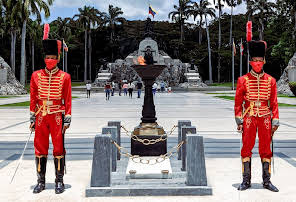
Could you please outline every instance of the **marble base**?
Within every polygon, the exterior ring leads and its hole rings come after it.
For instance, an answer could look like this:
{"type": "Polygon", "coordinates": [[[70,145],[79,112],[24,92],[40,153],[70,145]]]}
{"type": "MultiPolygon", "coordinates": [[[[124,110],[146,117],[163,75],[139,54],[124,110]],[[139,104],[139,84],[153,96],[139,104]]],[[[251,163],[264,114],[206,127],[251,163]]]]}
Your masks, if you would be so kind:
{"type": "Polygon", "coordinates": [[[143,161],[150,160],[151,160],[151,164],[136,163],[140,161],[140,159],[133,159],[135,160],[129,159],[129,160],[126,172],[126,179],[167,179],[172,178],[172,169],[170,161],[170,159],[165,159],[163,162],[152,165],[150,165],[156,162],[155,161],[156,157],[140,157],[145,160],[143,161]]]}

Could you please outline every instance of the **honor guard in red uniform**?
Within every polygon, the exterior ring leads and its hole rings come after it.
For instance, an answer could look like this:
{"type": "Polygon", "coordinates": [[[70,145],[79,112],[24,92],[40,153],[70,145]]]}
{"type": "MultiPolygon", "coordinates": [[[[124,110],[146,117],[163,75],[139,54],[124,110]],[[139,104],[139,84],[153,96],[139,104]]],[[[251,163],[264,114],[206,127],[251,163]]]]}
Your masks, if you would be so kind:
{"type": "Polygon", "coordinates": [[[253,67],[251,71],[238,79],[235,100],[235,119],[238,126],[238,131],[242,132],[242,139],[243,145],[241,150],[243,181],[237,190],[247,190],[251,185],[251,164],[252,150],[255,144],[257,131],[258,131],[259,143],[259,153],[261,158],[262,166],[263,187],[272,191],[278,192],[278,189],[270,182],[271,172],[271,159],[273,156],[270,146],[274,132],[276,131],[279,125],[279,116],[277,96],[276,80],[271,76],[267,74],[263,71],[263,66],[265,63],[265,54],[267,46],[265,41],[249,41],[249,50],[251,58],[250,65],[253,67]]]}
{"type": "Polygon", "coordinates": [[[69,128],[71,120],[71,103],[72,99],[71,94],[71,79],[69,74],[60,70],[57,66],[60,60],[60,54],[62,43],[58,40],[49,40],[48,37],[49,27],[45,27],[47,37],[45,36],[43,41],[43,45],[45,56],[45,60],[46,68],[36,71],[32,75],[30,85],[30,117],[31,123],[30,127],[33,131],[35,127],[35,134],[34,145],[36,158],[37,178],[38,176],[37,184],[32,193],[39,193],[45,189],[45,178],[47,158],[49,146],[49,135],[51,135],[53,146],[53,152],[56,178],[55,181],[55,193],[58,194],[64,192],[64,185],[63,181],[65,161],[64,134],[67,128],[69,128]]]}

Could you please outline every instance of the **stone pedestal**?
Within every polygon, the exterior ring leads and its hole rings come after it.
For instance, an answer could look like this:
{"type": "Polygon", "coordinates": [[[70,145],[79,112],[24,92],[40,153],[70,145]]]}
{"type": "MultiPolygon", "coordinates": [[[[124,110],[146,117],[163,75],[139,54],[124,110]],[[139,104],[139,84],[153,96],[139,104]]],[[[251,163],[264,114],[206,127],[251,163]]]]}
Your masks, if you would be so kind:
{"type": "MultiPolygon", "coordinates": [[[[179,120],[178,123],[178,143],[182,141],[181,128],[184,126],[191,126],[191,121],[189,120],[179,120]]],[[[181,160],[181,153],[182,149],[181,147],[178,151],[178,160],[181,160]]]]}
{"type": "Polygon", "coordinates": [[[192,126],[184,126],[181,128],[182,140],[186,143],[182,145],[182,153],[181,158],[182,162],[182,166],[181,170],[184,171],[186,171],[186,157],[188,152],[187,151],[187,147],[186,140],[187,134],[196,134],[196,127],[192,126]]]}
{"type": "MultiPolygon", "coordinates": [[[[116,126],[117,128],[117,136],[116,141],[119,146],[121,146],[121,121],[109,121],[108,124],[108,126],[116,126]]],[[[117,151],[117,160],[120,160],[120,153],[121,152],[117,151]]]]}
{"type": "MultiPolygon", "coordinates": [[[[112,169],[111,167],[112,172],[116,172],[117,164],[117,153],[118,149],[116,148],[114,144],[112,144],[111,147],[111,165],[112,169]]],[[[106,127],[102,128],[102,134],[107,135],[111,135],[111,139],[115,141],[116,141],[117,137],[117,127],[115,126],[109,126],[111,127],[106,127]]]]}
{"type": "Polygon", "coordinates": [[[186,158],[187,158],[186,165],[187,169],[186,182],[187,186],[207,186],[207,180],[205,162],[204,145],[203,141],[203,137],[196,134],[188,134],[186,139],[187,145],[187,153],[188,151],[186,158]]]}
{"type": "Polygon", "coordinates": [[[111,142],[110,135],[103,135],[99,134],[101,135],[96,135],[95,139],[93,155],[92,169],[91,178],[91,184],[90,182],[91,187],[110,187],[111,183],[111,153],[110,155],[111,149],[111,142]]]}
{"type": "Polygon", "coordinates": [[[170,159],[166,159],[162,162],[161,163],[153,164],[153,163],[157,157],[158,156],[153,156],[155,157],[142,157],[143,160],[146,161],[153,159],[152,162],[153,165],[149,164],[145,164],[139,163],[140,159],[134,159],[134,162],[131,158],[129,160],[126,172],[126,178],[129,179],[171,179],[172,177],[172,168],[171,166],[170,159]]]}

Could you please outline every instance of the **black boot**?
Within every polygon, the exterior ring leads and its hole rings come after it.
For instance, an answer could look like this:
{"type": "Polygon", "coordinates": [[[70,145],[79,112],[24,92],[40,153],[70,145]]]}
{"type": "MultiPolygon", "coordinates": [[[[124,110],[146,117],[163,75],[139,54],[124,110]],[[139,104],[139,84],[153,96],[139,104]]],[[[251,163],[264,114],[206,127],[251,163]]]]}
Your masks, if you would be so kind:
{"type": "Polygon", "coordinates": [[[34,194],[39,193],[45,189],[45,176],[46,172],[47,156],[36,156],[35,160],[36,164],[37,174],[38,179],[37,180],[37,184],[34,188],[33,192],[34,194]]]}
{"type": "Polygon", "coordinates": [[[263,183],[263,187],[269,190],[274,192],[278,192],[279,190],[272,184],[270,180],[271,174],[271,159],[266,159],[265,157],[262,161],[262,173],[263,183]]]}
{"type": "Polygon", "coordinates": [[[57,156],[54,158],[55,170],[56,177],[55,182],[55,192],[56,194],[60,194],[63,193],[65,188],[64,187],[63,178],[64,174],[65,160],[64,156],[57,156]]]}
{"type": "Polygon", "coordinates": [[[247,157],[242,159],[242,165],[243,177],[243,181],[238,188],[238,190],[242,191],[247,189],[251,187],[251,158],[247,157]]]}

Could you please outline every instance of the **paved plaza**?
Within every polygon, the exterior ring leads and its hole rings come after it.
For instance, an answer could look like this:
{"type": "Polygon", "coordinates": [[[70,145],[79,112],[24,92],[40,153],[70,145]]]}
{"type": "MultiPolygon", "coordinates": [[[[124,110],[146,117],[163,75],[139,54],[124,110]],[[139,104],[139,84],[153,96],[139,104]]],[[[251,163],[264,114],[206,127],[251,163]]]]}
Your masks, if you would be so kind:
{"type": "MultiPolygon", "coordinates": [[[[280,117],[281,125],[274,138],[275,154],[274,174],[272,173],[271,181],[279,188],[280,192],[274,193],[262,188],[261,165],[257,144],[253,150],[254,156],[252,163],[252,187],[248,190],[238,193],[237,188],[242,179],[241,174],[240,151],[240,136],[236,131],[236,125],[234,120],[233,101],[215,98],[215,95],[194,92],[190,93],[183,93],[160,93],[156,95],[155,100],[158,122],[166,131],[170,131],[173,126],[177,124],[178,120],[191,120],[193,126],[197,126],[197,134],[204,136],[207,174],[209,184],[213,189],[213,196],[171,197],[123,197],[101,198],[85,198],[85,190],[90,181],[93,148],[95,135],[101,132],[102,127],[106,126],[108,121],[119,120],[127,129],[131,130],[140,123],[143,98],[137,99],[135,94],[133,99],[123,96],[119,97],[118,94],[106,101],[103,93],[93,94],[89,100],[84,93],[74,93],[81,98],[73,99],[72,120],[71,128],[66,132],[67,166],[67,173],[64,178],[66,190],[63,194],[58,195],[54,194],[54,167],[51,146],[46,176],[46,190],[39,194],[33,195],[32,190],[37,180],[34,158],[33,135],[26,151],[25,156],[12,184],[9,184],[29,134],[29,109],[24,107],[14,108],[0,108],[0,201],[117,201],[144,201],[165,201],[169,202],[184,201],[296,201],[295,183],[296,175],[296,122],[295,113],[296,107],[280,107],[280,117]]],[[[22,102],[28,100],[29,96],[22,96],[21,98],[0,99],[1,104],[16,102],[18,99],[22,102]]],[[[122,145],[126,148],[130,149],[130,141],[128,136],[122,133],[122,145]]],[[[170,147],[177,145],[177,130],[168,140],[170,147]]],[[[280,102],[286,101],[296,105],[294,98],[280,98],[280,102]]]]}

